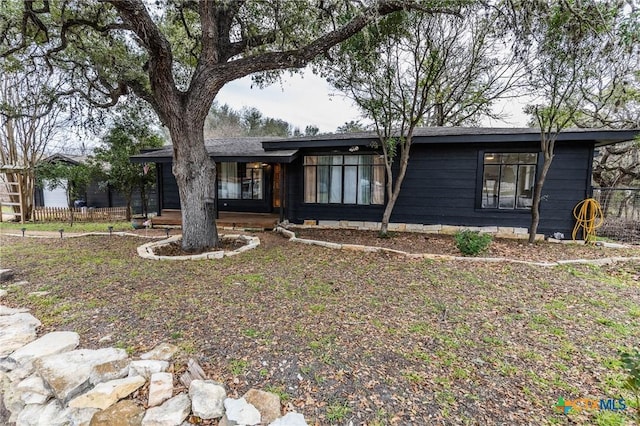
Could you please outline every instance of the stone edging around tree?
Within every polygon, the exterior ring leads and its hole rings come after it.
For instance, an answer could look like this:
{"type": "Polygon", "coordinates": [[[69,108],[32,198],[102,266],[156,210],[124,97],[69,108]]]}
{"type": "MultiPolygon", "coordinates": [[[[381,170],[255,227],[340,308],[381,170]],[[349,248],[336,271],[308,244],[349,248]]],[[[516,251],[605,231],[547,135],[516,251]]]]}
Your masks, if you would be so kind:
{"type": "Polygon", "coordinates": [[[275,230],[283,235],[293,242],[324,247],[334,249],[356,251],[372,253],[379,252],[383,252],[400,255],[413,259],[430,259],[434,260],[482,262],[503,263],[512,263],[546,267],[551,267],[570,264],[588,264],[599,265],[612,264],[617,262],[632,261],[640,261],[640,257],[611,257],[596,259],[582,259],[560,260],[552,262],[537,262],[514,259],[504,258],[472,257],[457,256],[426,253],[411,253],[399,250],[373,246],[368,246],[352,244],[344,244],[299,238],[296,236],[295,232],[278,225],[275,230]]]}
{"type": "MultiPolygon", "coordinates": [[[[159,241],[153,241],[142,245],[137,248],[138,255],[143,258],[151,260],[195,260],[218,259],[237,255],[248,250],[254,249],[260,245],[260,239],[257,237],[238,234],[220,234],[220,240],[243,240],[246,244],[236,249],[229,251],[220,250],[193,255],[175,256],[161,256],[154,253],[155,248],[161,247],[181,240],[182,235],[176,235],[168,238],[164,236],[149,236],[126,232],[114,232],[110,233],[100,232],[87,232],[89,233],[66,234],[63,238],[74,238],[88,236],[130,236],[151,239],[163,239],[159,241]]],[[[48,234],[25,235],[24,237],[32,238],[61,238],[60,236],[48,234]]],[[[16,237],[23,237],[21,234],[6,233],[4,235],[16,237]]]]}
{"type": "Polygon", "coordinates": [[[232,251],[225,251],[221,250],[203,253],[195,255],[171,256],[162,256],[154,254],[154,249],[182,240],[182,236],[178,235],[159,241],[150,242],[138,247],[138,255],[143,258],[153,260],[195,260],[218,259],[237,255],[248,250],[254,249],[260,245],[260,241],[259,237],[236,234],[221,234],[219,238],[223,241],[226,240],[242,240],[246,244],[232,251]]]}

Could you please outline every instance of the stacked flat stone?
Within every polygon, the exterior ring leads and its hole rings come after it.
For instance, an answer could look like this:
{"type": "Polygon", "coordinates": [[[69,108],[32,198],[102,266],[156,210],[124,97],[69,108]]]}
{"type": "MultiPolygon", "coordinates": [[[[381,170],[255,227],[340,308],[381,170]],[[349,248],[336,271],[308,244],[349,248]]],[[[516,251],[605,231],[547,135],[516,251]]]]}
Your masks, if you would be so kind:
{"type": "Polygon", "coordinates": [[[176,391],[170,362],[177,350],[176,346],[164,343],[134,360],[129,358],[126,351],[117,348],[79,349],[79,334],[70,331],[52,332],[37,338],[36,332],[41,323],[25,309],[15,309],[0,305],[0,424],[15,424],[19,426],[131,426],[136,425],[173,426],[186,425],[190,415],[203,419],[220,419],[219,424],[228,426],[247,425],[299,426],[307,424],[303,416],[292,412],[282,416],[280,398],[276,394],[252,389],[239,399],[228,398],[224,385],[211,380],[192,380],[187,393],[176,391]],[[149,389],[146,406],[141,406],[130,397],[147,384],[149,389]]]}

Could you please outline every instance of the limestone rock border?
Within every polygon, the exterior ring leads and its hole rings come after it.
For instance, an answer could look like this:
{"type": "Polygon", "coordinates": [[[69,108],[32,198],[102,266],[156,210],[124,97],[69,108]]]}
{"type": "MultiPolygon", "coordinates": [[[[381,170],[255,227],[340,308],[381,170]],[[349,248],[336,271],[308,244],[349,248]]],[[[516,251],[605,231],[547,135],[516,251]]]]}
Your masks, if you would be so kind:
{"type": "Polygon", "coordinates": [[[142,245],[137,248],[138,255],[143,258],[153,260],[196,260],[219,259],[226,257],[234,256],[249,250],[257,248],[260,244],[260,240],[258,237],[238,234],[225,234],[218,237],[222,240],[243,240],[246,244],[232,251],[225,251],[221,250],[203,253],[195,255],[173,256],[163,256],[154,254],[154,249],[182,240],[182,235],[177,235],[158,241],[153,241],[142,245]]]}
{"type": "MultiPolygon", "coordinates": [[[[627,261],[640,261],[640,257],[612,257],[593,259],[579,259],[561,260],[550,262],[537,262],[506,258],[486,257],[471,257],[426,253],[412,253],[383,247],[348,244],[344,244],[299,238],[296,236],[295,231],[279,226],[273,230],[286,237],[292,242],[318,246],[333,249],[356,251],[373,253],[378,252],[385,252],[400,255],[412,259],[426,259],[450,261],[486,262],[497,263],[511,263],[545,267],[553,267],[561,265],[574,264],[584,264],[601,265],[610,264],[627,261]]],[[[613,248],[623,248],[627,246],[617,244],[610,244],[604,243],[603,246],[613,248]]],[[[300,228],[324,228],[320,226],[300,226],[300,228]]],[[[342,229],[340,228],[332,227],[328,229],[342,229]]],[[[584,244],[584,242],[575,242],[578,244],[584,244]]]]}
{"type": "MultiPolygon", "coordinates": [[[[18,349],[0,355],[0,424],[13,424],[17,426],[43,425],[134,425],[151,426],[166,425],[173,426],[184,425],[190,413],[201,419],[220,419],[220,424],[309,426],[302,414],[286,409],[284,414],[280,397],[276,394],[252,388],[238,399],[228,396],[224,385],[209,379],[193,358],[188,361],[189,385],[184,381],[185,373],[178,378],[173,358],[180,348],[164,342],[133,360],[122,348],[79,349],[79,335],[74,332],[53,331],[38,338],[34,332],[25,342],[21,339],[11,341],[19,345],[18,349]],[[148,383],[147,404],[137,402],[129,397],[148,383]],[[160,390],[154,388],[156,378],[164,379],[160,390]],[[188,388],[188,392],[177,387],[177,381],[188,388]],[[252,413],[251,419],[246,416],[247,411],[252,413]],[[214,388],[216,392],[208,392],[209,388],[214,388]]],[[[40,321],[22,310],[0,305],[0,336],[4,336],[9,328],[24,323],[27,314],[34,324],[40,321]]]]}
{"type": "MultiPolygon", "coordinates": [[[[528,228],[518,227],[488,226],[465,226],[438,224],[433,224],[429,225],[409,223],[389,223],[388,228],[389,232],[408,232],[434,234],[453,235],[459,231],[464,230],[468,230],[483,233],[488,233],[498,238],[523,239],[528,239],[528,228]]],[[[379,231],[381,227],[381,222],[341,220],[305,220],[302,225],[295,225],[301,228],[338,229],[362,230],[371,231],[379,231]]],[[[545,239],[545,234],[536,234],[535,240],[540,241],[545,239]]]]}

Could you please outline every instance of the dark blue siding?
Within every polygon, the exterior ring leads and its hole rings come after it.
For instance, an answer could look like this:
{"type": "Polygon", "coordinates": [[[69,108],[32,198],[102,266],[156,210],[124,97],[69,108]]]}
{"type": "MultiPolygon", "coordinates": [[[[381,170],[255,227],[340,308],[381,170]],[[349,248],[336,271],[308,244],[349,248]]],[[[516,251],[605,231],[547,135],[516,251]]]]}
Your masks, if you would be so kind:
{"type": "MultiPolygon", "coordinates": [[[[390,222],[474,226],[530,227],[530,211],[480,210],[479,205],[482,161],[482,151],[506,152],[510,150],[528,152],[538,151],[538,144],[517,144],[517,149],[505,148],[505,144],[414,145],[405,179],[390,222]]],[[[562,232],[568,237],[574,225],[572,210],[577,203],[588,195],[591,158],[593,145],[589,142],[574,143],[559,143],[556,147],[556,154],[544,188],[539,232],[547,234],[562,232]]],[[[383,206],[368,206],[309,204],[304,203],[302,154],[289,168],[287,177],[288,219],[299,224],[306,219],[337,220],[381,221],[383,206]]]]}
{"type": "Polygon", "coordinates": [[[162,172],[160,178],[162,190],[162,201],[160,209],[180,209],[180,200],[178,188],[176,180],[172,172],[171,164],[162,164],[162,172]]]}

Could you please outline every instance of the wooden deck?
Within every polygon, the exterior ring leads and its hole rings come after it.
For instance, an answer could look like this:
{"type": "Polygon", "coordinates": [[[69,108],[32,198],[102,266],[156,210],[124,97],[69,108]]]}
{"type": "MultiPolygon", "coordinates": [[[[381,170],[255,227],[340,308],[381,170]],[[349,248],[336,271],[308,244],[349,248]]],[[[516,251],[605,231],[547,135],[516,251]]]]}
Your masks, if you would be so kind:
{"type": "MultiPolygon", "coordinates": [[[[236,212],[219,212],[219,217],[216,222],[218,227],[249,228],[272,230],[277,224],[279,219],[279,214],[256,213],[236,212]]],[[[176,209],[163,209],[160,216],[156,216],[151,219],[153,227],[170,227],[181,226],[181,211],[176,209]]]]}

